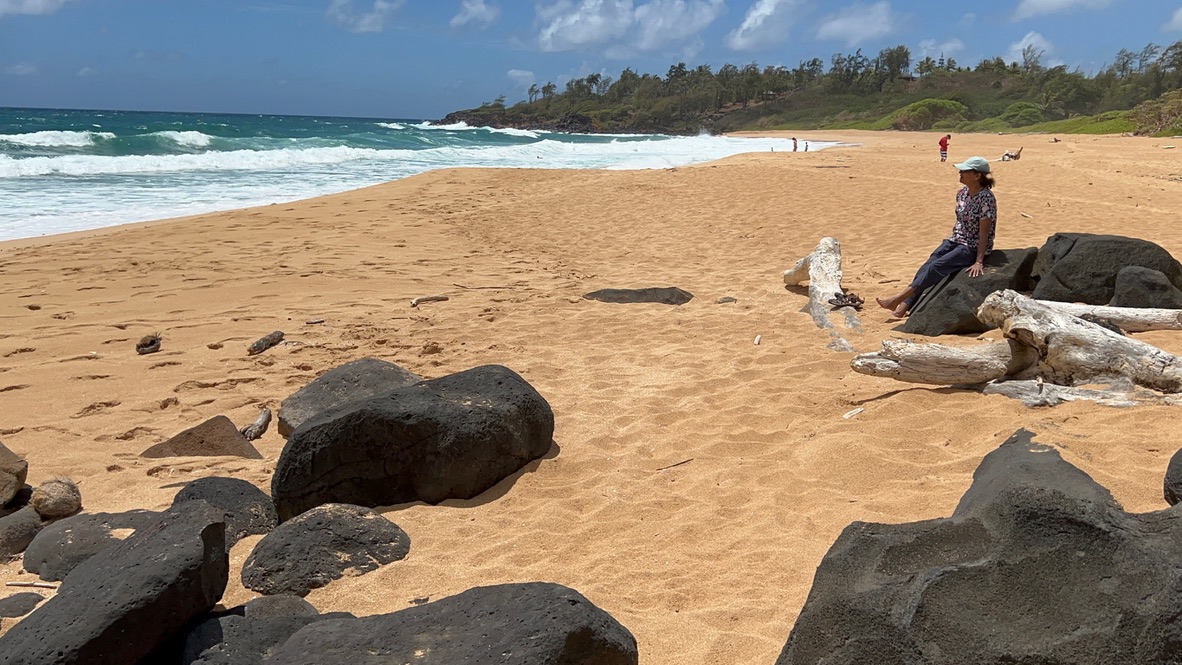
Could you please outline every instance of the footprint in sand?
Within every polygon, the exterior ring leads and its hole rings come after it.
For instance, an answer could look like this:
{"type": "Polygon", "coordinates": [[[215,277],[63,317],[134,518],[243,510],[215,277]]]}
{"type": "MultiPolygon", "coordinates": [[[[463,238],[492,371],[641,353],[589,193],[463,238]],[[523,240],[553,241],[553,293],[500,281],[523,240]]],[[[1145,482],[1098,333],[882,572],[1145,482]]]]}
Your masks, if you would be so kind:
{"type": "Polygon", "coordinates": [[[0,393],[14,391],[23,389],[31,387],[27,384],[18,384],[4,387],[0,387],[0,393]]]}
{"type": "Polygon", "coordinates": [[[80,418],[85,417],[106,411],[108,409],[120,405],[120,402],[116,401],[109,401],[105,402],[97,402],[89,405],[71,417],[74,418],[80,418]]]}
{"type": "Polygon", "coordinates": [[[20,354],[27,353],[35,352],[37,350],[32,347],[22,347],[8,353],[4,354],[4,357],[9,357],[20,354]]]}

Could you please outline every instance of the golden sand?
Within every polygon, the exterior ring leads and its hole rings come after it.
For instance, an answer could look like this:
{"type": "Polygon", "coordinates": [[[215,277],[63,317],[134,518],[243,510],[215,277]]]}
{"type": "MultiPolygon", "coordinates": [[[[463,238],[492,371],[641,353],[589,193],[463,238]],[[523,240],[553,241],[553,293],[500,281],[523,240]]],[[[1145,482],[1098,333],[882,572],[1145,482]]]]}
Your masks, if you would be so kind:
{"type": "MultiPolygon", "coordinates": [[[[806,598],[816,566],[841,530],[852,521],[902,522],[950,515],[982,457],[1022,426],[1109,488],[1130,512],[1162,509],[1161,478],[1175,444],[1178,411],[1164,406],[1117,410],[1083,403],[1033,410],[1009,399],[859,376],[802,309],[808,296],[784,288],[780,274],[830,234],[843,243],[845,286],[867,299],[862,332],[845,335],[859,352],[875,351],[896,325],[871,298],[898,291],[950,229],[958,177],[951,163],[977,153],[992,159],[1023,145],[1022,161],[997,164],[998,248],[1038,246],[1055,231],[1113,233],[1146,238],[1182,258],[1182,151],[1163,149],[1170,141],[1132,137],[955,135],[948,164],[938,163],[936,133],[794,132],[800,140],[836,139],[862,145],[821,151],[746,154],[695,167],[636,172],[466,169],[439,171],[366,189],[294,203],[0,245],[0,441],[29,460],[31,484],[60,474],[78,480],[88,512],[166,508],[181,484],[207,475],[234,475],[266,488],[284,441],[273,428],[256,444],[266,459],[204,458],[141,460],[138,452],[219,413],[243,426],[332,366],[367,356],[390,360],[428,379],[493,362],[520,372],[550,403],[557,419],[552,452],[474,500],[382,508],[412,538],[410,557],[364,576],[339,580],[307,597],[322,611],[392,613],[420,597],[441,598],[478,585],[547,580],[574,587],[633,631],[647,664],[774,662],[806,598]],[[685,306],[604,304],[580,297],[596,289],[678,285],[696,296],[685,306]],[[257,356],[246,355],[247,344],[278,328],[288,341],[257,356]],[[162,352],[137,356],[135,342],[155,331],[163,334],[162,352]],[[451,298],[410,308],[411,298],[437,294],[451,298]]],[[[253,597],[237,576],[258,536],[234,547],[227,607],[253,597]]],[[[1182,334],[1162,332],[1136,336],[1175,353],[1182,352],[1182,334]]],[[[0,566],[0,582],[32,579],[16,561],[0,566]]]]}

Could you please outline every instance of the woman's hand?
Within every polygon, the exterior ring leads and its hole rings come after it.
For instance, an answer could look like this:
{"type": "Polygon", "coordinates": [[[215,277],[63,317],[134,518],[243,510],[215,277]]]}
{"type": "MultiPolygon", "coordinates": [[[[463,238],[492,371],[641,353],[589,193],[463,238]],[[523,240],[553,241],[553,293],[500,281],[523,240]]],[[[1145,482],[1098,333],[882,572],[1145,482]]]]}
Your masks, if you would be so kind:
{"type": "Polygon", "coordinates": [[[978,261],[967,268],[968,275],[971,277],[977,277],[983,274],[983,261],[978,261]]]}

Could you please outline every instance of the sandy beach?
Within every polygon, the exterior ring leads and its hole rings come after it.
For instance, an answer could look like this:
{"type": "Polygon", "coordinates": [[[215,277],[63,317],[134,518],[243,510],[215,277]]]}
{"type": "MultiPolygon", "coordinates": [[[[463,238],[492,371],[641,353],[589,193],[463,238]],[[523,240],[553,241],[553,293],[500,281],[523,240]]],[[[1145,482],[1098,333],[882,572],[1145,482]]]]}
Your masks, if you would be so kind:
{"type": "MultiPolygon", "coordinates": [[[[1083,403],[1034,410],[1006,398],[859,376],[802,309],[808,296],[784,287],[780,274],[829,235],[842,242],[845,286],[866,299],[898,291],[952,226],[957,174],[952,162],[1024,146],[1021,161],[995,164],[999,248],[1039,246],[1055,231],[1109,233],[1146,238],[1182,258],[1182,151],[1163,148],[1177,140],[1110,136],[954,135],[949,163],[939,164],[935,133],[826,132],[778,134],[858,144],[823,151],[750,153],[699,166],[647,171],[448,170],[307,201],[0,244],[0,442],[28,459],[31,485],[61,474],[79,482],[87,512],[166,508],[182,484],[212,474],[243,478],[266,490],[284,440],[273,427],[256,444],[265,459],[209,458],[142,459],[142,450],[218,414],[244,426],[323,372],[353,359],[377,356],[430,379],[492,362],[517,371],[547,399],[556,415],[555,445],[547,455],[474,500],[383,507],[381,511],[411,536],[410,556],[367,575],[338,580],[307,597],[321,612],[387,613],[485,584],[554,581],[577,589],[633,632],[646,665],[774,663],[808,594],[815,568],[841,530],[853,521],[904,522],[950,515],[981,458],[1022,426],[1108,488],[1132,513],[1163,509],[1161,478],[1175,447],[1178,411],[1169,407],[1109,408],[1083,403]],[[696,296],[684,306],[606,304],[581,298],[596,289],[677,286],[696,296]],[[248,357],[246,345],[274,330],[286,332],[285,344],[248,357]],[[160,353],[136,355],[135,341],[157,331],[164,337],[160,353]],[[438,294],[450,299],[410,307],[411,298],[438,294]]],[[[861,313],[862,332],[845,335],[860,353],[898,334],[888,312],[871,306],[861,313]]],[[[225,607],[256,597],[237,577],[258,536],[234,546],[225,607]]],[[[1135,337],[1182,354],[1182,333],[1154,332],[1135,337]]],[[[0,582],[35,579],[16,561],[0,564],[0,582]]]]}

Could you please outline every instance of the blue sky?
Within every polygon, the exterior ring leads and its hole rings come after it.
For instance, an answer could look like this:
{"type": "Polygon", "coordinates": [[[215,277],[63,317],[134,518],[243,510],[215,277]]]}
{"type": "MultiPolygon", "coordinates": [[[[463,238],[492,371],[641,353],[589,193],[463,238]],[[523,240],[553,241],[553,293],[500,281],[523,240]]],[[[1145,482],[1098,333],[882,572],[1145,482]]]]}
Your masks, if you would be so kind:
{"type": "Polygon", "coordinates": [[[1136,51],[1150,43],[1166,45],[1182,39],[1182,0],[995,0],[987,3],[938,0],[225,0],[0,0],[0,106],[300,114],[432,119],[505,95],[509,103],[524,99],[530,83],[556,82],[561,90],[567,80],[596,72],[615,78],[623,68],[664,75],[671,64],[747,64],[796,66],[801,60],[861,49],[871,57],[883,48],[905,43],[916,61],[925,54],[951,56],[963,65],[1000,55],[1013,60],[1030,42],[1045,51],[1044,64],[1063,64],[1092,73],[1109,62],[1121,47],[1136,51]]]}

